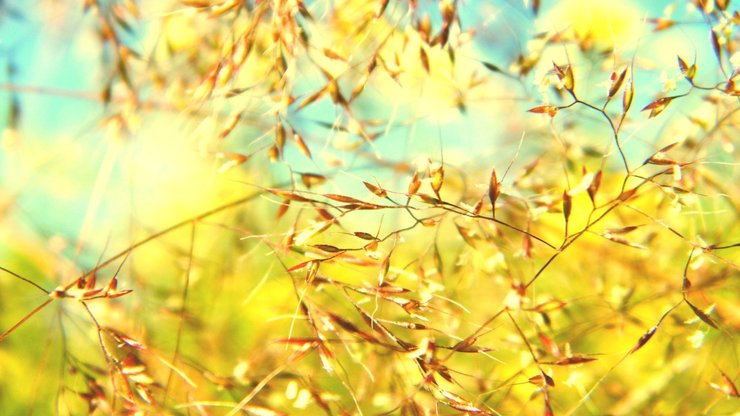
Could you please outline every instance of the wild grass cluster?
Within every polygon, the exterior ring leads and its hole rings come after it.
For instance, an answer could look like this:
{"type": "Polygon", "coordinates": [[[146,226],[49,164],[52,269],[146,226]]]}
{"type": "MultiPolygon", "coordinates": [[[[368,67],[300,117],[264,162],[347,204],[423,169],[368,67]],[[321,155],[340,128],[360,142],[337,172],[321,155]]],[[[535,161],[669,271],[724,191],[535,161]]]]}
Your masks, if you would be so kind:
{"type": "Polygon", "coordinates": [[[0,406],[6,414],[359,415],[435,415],[732,414],[740,407],[737,338],[740,329],[738,125],[740,118],[740,11],[728,1],[675,1],[643,11],[630,2],[434,0],[430,1],[184,0],[179,1],[87,0],[63,5],[39,1],[38,10],[8,1],[1,5],[5,18],[43,22],[60,9],[80,22],[78,36],[96,47],[95,66],[78,68],[96,80],[96,91],[21,84],[10,70],[1,95],[6,104],[0,220],[0,406]],[[69,142],[48,132],[41,148],[29,124],[38,119],[28,96],[89,101],[99,111],[87,137],[69,142]],[[57,142],[75,163],[66,163],[51,150],[41,159],[28,156],[57,142]],[[73,229],[46,220],[46,211],[59,211],[73,229]],[[44,208],[32,208],[40,193],[44,208]]]}

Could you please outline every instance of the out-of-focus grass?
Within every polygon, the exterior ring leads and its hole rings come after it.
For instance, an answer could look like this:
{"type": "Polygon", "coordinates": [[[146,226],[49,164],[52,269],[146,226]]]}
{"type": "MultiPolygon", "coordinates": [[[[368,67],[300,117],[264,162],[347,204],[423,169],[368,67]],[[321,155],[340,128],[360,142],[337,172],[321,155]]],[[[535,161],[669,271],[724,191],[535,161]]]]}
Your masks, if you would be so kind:
{"type": "Polygon", "coordinates": [[[0,409],[7,413],[107,414],[130,406],[154,413],[228,413],[241,401],[252,414],[413,413],[412,406],[454,415],[453,404],[472,413],[539,414],[546,399],[557,414],[662,414],[729,413],[737,406],[730,387],[737,378],[737,248],[725,249],[737,234],[736,101],[719,91],[693,90],[653,120],[639,110],[659,96],[681,93],[690,87],[676,66],[676,54],[697,65],[696,85],[711,85],[727,78],[709,46],[707,19],[733,16],[679,5],[573,1],[546,4],[535,18],[531,2],[420,2],[415,13],[406,2],[391,1],[382,18],[371,17],[380,2],[305,2],[313,21],[293,11],[225,13],[206,1],[201,9],[165,2],[141,4],[138,17],[127,4],[101,4],[86,11],[41,1],[34,10],[9,1],[3,10],[17,9],[24,17],[2,16],[35,36],[18,39],[2,59],[7,69],[1,97],[6,120],[0,155],[0,265],[22,277],[0,274],[0,331],[6,332],[49,296],[21,279],[32,280],[51,294],[52,302],[0,340],[0,409]],[[601,115],[598,111],[611,84],[610,74],[628,67],[636,99],[618,135],[631,171],[627,179],[608,122],[619,120],[623,87],[601,115]],[[66,286],[110,259],[91,288],[104,288],[116,274],[118,289],[134,291],[118,298],[89,299],[66,286]],[[525,111],[539,105],[568,105],[570,98],[552,68],[570,63],[579,98],[597,108],[562,107],[554,118],[525,111]],[[643,184],[644,179],[667,165],[637,167],[661,147],[681,141],[669,155],[689,164],[643,184]],[[446,4],[459,14],[445,49],[427,43],[441,26],[446,4]],[[245,65],[227,72],[252,24],[261,15],[245,65]],[[502,183],[494,224],[487,193],[492,168],[502,183]],[[593,204],[582,181],[598,171],[605,175],[593,204]],[[267,158],[281,125],[289,134],[275,162],[267,158]],[[645,17],[675,19],[675,29],[657,31],[645,17]],[[423,198],[407,192],[414,171],[421,177],[423,198]],[[365,90],[344,107],[337,94],[348,96],[364,78],[365,90]],[[334,88],[303,109],[301,102],[334,81],[334,88]],[[644,333],[660,323],[649,343],[628,354],[644,333]],[[440,165],[446,174],[438,194],[430,186],[440,165]],[[573,192],[566,234],[563,190],[573,192]],[[718,328],[712,328],[682,300],[684,295],[718,328]],[[353,197],[383,209],[350,209],[353,197]],[[104,24],[113,25],[118,37],[101,42],[104,24]],[[569,357],[596,359],[576,365],[552,364],[569,357]],[[301,134],[312,155],[302,154],[292,133],[301,134]],[[362,180],[388,191],[388,198],[375,196],[362,180]],[[431,28],[426,40],[418,27],[426,14],[431,28]],[[638,186],[637,196],[619,201],[621,191],[638,186]],[[321,261],[317,275],[297,264],[321,261]],[[533,377],[551,376],[556,386],[545,387],[533,377]],[[275,214],[290,196],[295,199],[281,218],[275,214]],[[62,32],[68,41],[64,46],[49,40],[62,32]],[[330,227],[308,236],[319,220],[330,227]],[[300,183],[310,172],[319,184],[300,183]],[[309,47],[297,41],[304,30],[309,47]],[[565,234],[575,242],[561,245],[565,234]]]}

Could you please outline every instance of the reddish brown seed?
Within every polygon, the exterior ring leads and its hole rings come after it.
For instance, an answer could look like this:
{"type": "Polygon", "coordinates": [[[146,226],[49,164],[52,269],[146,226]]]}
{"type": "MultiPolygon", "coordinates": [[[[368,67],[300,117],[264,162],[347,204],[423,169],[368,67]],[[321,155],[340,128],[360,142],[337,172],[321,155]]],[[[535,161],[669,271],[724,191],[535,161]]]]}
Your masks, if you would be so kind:
{"type": "Polygon", "coordinates": [[[418,191],[421,185],[421,181],[420,181],[418,176],[418,172],[415,172],[410,183],[408,187],[408,195],[410,196],[415,195],[418,191]]]}
{"type": "Polygon", "coordinates": [[[640,338],[636,344],[630,351],[630,353],[634,353],[635,352],[644,346],[652,337],[654,335],[658,328],[659,327],[655,326],[650,329],[643,335],[640,338]]]}
{"type": "Polygon", "coordinates": [[[566,224],[568,223],[569,219],[572,209],[572,199],[570,195],[569,195],[567,191],[563,191],[563,213],[566,224]]]}
{"type": "Polygon", "coordinates": [[[622,85],[624,81],[627,70],[625,67],[618,76],[614,71],[611,78],[612,82],[608,92],[608,98],[612,98],[618,92],[622,85]]]}
{"type": "Polygon", "coordinates": [[[662,97],[655,100],[643,108],[641,111],[651,110],[648,118],[652,118],[662,113],[666,109],[673,99],[675,97],[662,97]]]}
{"type": "Polygon", "coordinates": [[[588,188],[587,191],[592,203],[595,203],[595,199],[596,193],[597,193],[601,183],[602,176],[602,172],[600,169],[594,176],[591,183],[588,188]]]}
{"type": "Polygon", "coordinates": [[[565,357],[555,361],[547,364],[564,366],[581,364],[597,360],[596,358],[581,356],[572,356],[570,357],[565,357]]]}
{"type": "Polygon", "coordinates": [[[547,106],[540,106],[532,108],[526,111],[533,113],[538,113],[547,114],[551,117],[553,117],[557,114],[558,110],[558,108],[559,107],[546,105],[547,106]]]}
{"type": "Polygon", "coordinates": [[[493,169],[490,177],[488,191],[489,200],[490,200],[493,212],[492,217],[495,218],[495,208],[496,202],[500,194],[500,183],[498,181],[495,169],[493,169]]]}
{"type": "Polygon", "coordinates": [[[687,300],[686,301],[687,305],[690,307],[696,316],[708,325],[716,329],[718,329],[717,325],[708,314],[707,314],[687,300]]]}
{"type": "Polygon", "coordinates": [[[377,186],[371,184],[367,182],[363,181],[364,186],[370,191],[374,194],[379,197],[384,198],[387,196],[387,192],[383,189],[377,186]]]}

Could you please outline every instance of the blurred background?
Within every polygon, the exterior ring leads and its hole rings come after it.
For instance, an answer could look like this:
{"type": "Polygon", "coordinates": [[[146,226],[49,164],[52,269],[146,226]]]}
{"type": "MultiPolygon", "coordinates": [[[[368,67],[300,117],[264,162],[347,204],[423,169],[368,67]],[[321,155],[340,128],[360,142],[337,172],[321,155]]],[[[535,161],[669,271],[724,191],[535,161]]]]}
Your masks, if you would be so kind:
{"type": "MultiPolygon", "coordinates": [[[[313,205],[293,201],[285,216],[275,215],[286,199],[262,190],[272,188],[341,195],[379,203],[361,182],[383,186],[401,205],[414,171],[422,175],[445,166],[444,199],[469,208],[486,195],[491,169],[498,171],[503,192],[511,201],[510,221],[558,245],[563,233],[559,195],[603,170],[605,192],[617,193],[625,170],[610,127],[597,108],[620,120],[623,91],[606,105],[609,88],[626,67],[635,100],[619,132],[626,163],[634,170],[664,146],[678,142],[681,156],[694,165],[629,209],[617,210],[598,230],[639,225],[626,244],[607,242],[593,231],[557,259],[517,308],[562,301],[570,306],[532,318],[520,310],[516,318],[541,356],[587,354],[598,361],[573,367],[548,367],[558,387],[550,391],[527,380],[538,373],[529,350],[510,321],[500,317],[480,338],[492,351],[452,359],[459,370],[449,390],[497,414],[538,414],[545,395],[557,413],[594,414],[732,414],[738,403],[729,386],[738,378],[738,249],[713,252],[696,247],[733,244],[738,234],[737,97],[722,90],[738,70],[737,3],[691,1],[390,1],[378,19],[379,1],[258,2],[94,0],[90,1],[4,0],[0,4],[0,264],[0,331],[12,330],[0,343],[0,407],[7,414],[105,414],[128,407],[123,381],[108,373],[116,359],[142,371],[127,383],[141,410],[179,414],[222,414],[253,392],[251,415],[263,409],[295,414],[400,412],[415,393],[422,406],[440,398],[403,379],[420,377],[413,365],[371,345],[342,341],[332,344],[334,368],[314,355],[301,362],[276,340],[317,337],[305,320],[342,328],[333,314],[364,324],[352,300],[390,321],[417,318],[342,289],[317,290],[286,269],[318,255],[310,244],[360,247],[352,262],[322,265],[322,275],[362,287],[376,285],[382,261],[393,254],[389,277],[427,306],[425,322],[439,332],[398,331],[418,346],[432,338],[450,346],[469,335],[502,305],[512,306],[516,282],[528,282],[553,252],[536,242],[534,254],[523,253],[522,235],[460,217],[422,227],[401,209],[356,211],[325,231],[310,231],[328,218],[313,205]],[[96,274],[101,288],[116,274],[119,288],[134,292],[114,299],[53,301],[16,329],[15,324],[50,296],[46,293],[73,281],[113,256],[117,256],[96,274]],[[722,323],[714,330],[684,303],[649,348],[624,362],[619,359],[681,298],[681,275],[696,277],[696,303],[722,323]],[[555,117],[526,111],[540,105],[564,106],[572,101],[553,69],[553,63],[572,67],[578,98],[597,107],[561,108],[555,117]],[[409,227],[364,255],[354,232],[385,236],[409,227]],[[686,94],[653,118],[640,111],[658,98],[686,94]],[[446,9],[456,10],[446,46],[429,39],[444,30],[446,9]],[[125,254],[133,244],[184,220],[185,224],[125,254]],[[676,59],[697,67],[691,88],[676,59]],[[283,245],[291,231],[305,244],[297,251],[283,245]],[[471,245],[461,227],[479,235],[471,245]]],[[[583,227],[591,204],[582,191],[573,210],[583,227]]]]}

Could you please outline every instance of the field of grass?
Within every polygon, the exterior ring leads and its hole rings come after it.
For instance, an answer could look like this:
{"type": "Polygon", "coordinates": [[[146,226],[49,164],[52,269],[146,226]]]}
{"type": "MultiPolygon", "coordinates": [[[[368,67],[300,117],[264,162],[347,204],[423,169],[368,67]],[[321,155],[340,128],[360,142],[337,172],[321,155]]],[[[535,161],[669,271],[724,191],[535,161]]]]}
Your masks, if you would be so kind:
{"type": "Polygon", "coordinates": [[[740,410],[738,335],[740,328],[740,178],[737,158],[740,133],[740,11],[730,1],[482,0],[162,0],[5,1],[0,5],[0,414],[286,415],[734,415],[740,410]]]}

